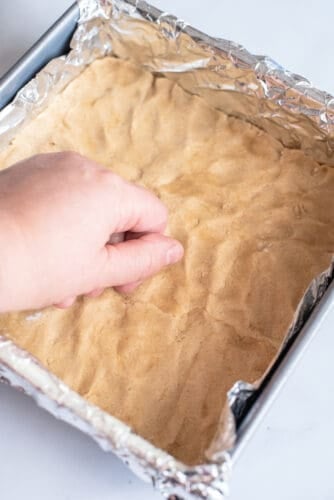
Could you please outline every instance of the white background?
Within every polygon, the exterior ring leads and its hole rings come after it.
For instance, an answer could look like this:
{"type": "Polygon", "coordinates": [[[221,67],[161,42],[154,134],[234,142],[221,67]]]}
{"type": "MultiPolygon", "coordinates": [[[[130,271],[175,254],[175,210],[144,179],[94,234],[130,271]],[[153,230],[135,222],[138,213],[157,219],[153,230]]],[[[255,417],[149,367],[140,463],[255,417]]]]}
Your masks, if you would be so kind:
{"type": "MultiPolygon", "coordinates": [[[[231,500],[334,500],[333,468],[334,460],[334,395],[333,391],[334,311],[332,311],[305,355],[236,465],[233,474],[231,500]]],[[[5,386],[0,384],[0,500],[7,500],[157,500],[161,498],[151,487],[138,480],[114,457],[101,451],[90,439],[41,410],[27,397],[5,386]]],[[[154,4],[177,15],[205,32],[241,43],[254,53],[266,53],[289,69],[308,77],[318,86],[334,94],[334,1],[284,0],[276,1],[260,0],[249,2],[245,0],[197,0],[172,2],[167,0],[153,0],[154,4]]],[[[70,4],[70,0],[51,2],[40,0],[0,0],[0,76],[70,4]]]]}

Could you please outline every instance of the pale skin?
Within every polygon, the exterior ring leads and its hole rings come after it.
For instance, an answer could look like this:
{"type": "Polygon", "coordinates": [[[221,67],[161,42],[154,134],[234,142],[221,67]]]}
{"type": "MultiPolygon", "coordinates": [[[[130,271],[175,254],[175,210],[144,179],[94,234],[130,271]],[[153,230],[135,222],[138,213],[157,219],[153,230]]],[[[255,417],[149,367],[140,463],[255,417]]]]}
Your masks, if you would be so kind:
{"type": "Polygon", "coordinates": [[[33,156],[0,172],[0,312],[41,308],[51,305],[70,307],[79,295],[98,296],[106,287],[113,287],[121,293],[129,293],[147,278],[158,272],[165,266],[175,263],[183,257],[183,248],[179,242],[163,234],[167,223],[167,210],[160,200],[152,193],[121,178],[102,166],[76,153],[65,152],[33,156]],[[126,240],[111,244],[116,233],[117,239],[126,240]]]}

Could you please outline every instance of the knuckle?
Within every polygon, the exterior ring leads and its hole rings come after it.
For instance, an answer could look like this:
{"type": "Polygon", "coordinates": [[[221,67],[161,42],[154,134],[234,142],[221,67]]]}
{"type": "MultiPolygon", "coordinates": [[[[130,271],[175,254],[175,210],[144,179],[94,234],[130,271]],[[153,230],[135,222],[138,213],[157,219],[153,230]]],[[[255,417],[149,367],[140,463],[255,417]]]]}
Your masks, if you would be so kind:
{"type": "Polygon", "coordinates": [[[99,166],[93,161],[77,152],[73,151],[66,151],[62,153],[64,155],[62,160],[66,167],[73,167],[73,171],[74,175],[80,174],[82,180],[87,182],[91,182],[93,181],[98,183],[99,177],[98,173],[99,171],[99,166]]]}
{"type": "MultiPolygon", "coordinates": [[[[115,195],[116,193],[120,194],[123,192],[122,182],[120,182],[120,177],[115,174],[107,168],[101,168],[98,173],[97,179],[99,183],[101,188],[106,195],[111,195],[109,194],[115,195]]],[[[121,195],[120,200],[125,198],[121,195]]]]}
{"type": "Polygon", "coordinates": [[[79,153],[75,151],[69,150],[68,151],[64,151],[60,153],[58,153],[61,157],[62,160],[71,163],[78,164],[82,164],[85,160],[85,158],[79,153]]]}

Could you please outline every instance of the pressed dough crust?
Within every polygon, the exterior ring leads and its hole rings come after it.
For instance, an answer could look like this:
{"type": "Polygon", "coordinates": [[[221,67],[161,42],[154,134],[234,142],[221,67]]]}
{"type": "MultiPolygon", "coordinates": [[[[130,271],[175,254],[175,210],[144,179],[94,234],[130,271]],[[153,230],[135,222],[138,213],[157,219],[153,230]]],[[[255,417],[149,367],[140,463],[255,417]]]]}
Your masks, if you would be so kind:
{"type": "Polygon", "coordinates": [[[209,108],[203,100],[188,94],[169,80],[149,73],[129,63],[113,58],[106,58],[95,62],[53,100],[46,110],[24,128],[0,156],[0,168],[36,153],[66,150],[75,150],[109,167],[119,174],[156,192],[170,210],[169,233],[183,242],[186,254],[182,262],[167,269],[145,283],[132,295],[124,297],[109,289],[99,299],[80,299],[68,310],[46,309],[41,316],[28,321],[26,313],[1,315],[0,330],[36,357],[71,387],[89,400],[132,426],[135,431],[187,463],[200,462],[214,434],[228,389],[238,379],[253,381],[262,375],[279,347],[298,303],[310,280],[329,265],[334,249],[334,170],[316,163],[299,151],[285,149],[280,143],[255,127],[209,108]]]}

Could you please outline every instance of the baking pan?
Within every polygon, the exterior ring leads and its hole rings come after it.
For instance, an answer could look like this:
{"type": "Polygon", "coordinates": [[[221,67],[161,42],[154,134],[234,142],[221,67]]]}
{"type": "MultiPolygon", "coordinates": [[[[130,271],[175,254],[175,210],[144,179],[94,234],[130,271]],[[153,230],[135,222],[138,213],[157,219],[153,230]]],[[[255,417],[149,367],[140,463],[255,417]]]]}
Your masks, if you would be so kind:
{"type": "Polygon", "coordinates": [[[263,381],[258,391],[251,400],[245,411],[240,417],[238,424],[236,444],[232,452],[232,461],[237,459],[242,449],[249,439],[274,401],[278,396],[280,390],[283,386],[289,380],[289,376],[303,356],[303,354],[314,337],[319,332],[324,317],[331,313],[334,318],[334,282],[332,282],[317,305],[311,313],[304,326],[295,338],[288,342],[276,361],[263,381]]]}
{"type": "Polygon", "coordinates": [[[53,58],[66,53],[69,49],[69,43],[79,18],[79,7],[75,2],[45,33],[19,60],[11,69],[2,76],[0,74],[0,109],[4,107],[27,82],[48,62],[53,58]]]}
{"type": "MultiPolygon", "coordinates": [[[[256,391],[251,391],[251,397],[247,397],[246,403],[235,410],[236,424],[236,443],[229,455],[232,463],[237,460],[242,450],[272,403],[277,398],[280,388],[289,380],[289,375],[297,364],[308,345],[321,327],[321,323],[324,316],[334,312],[334,283],[329,284],[330,278],[325,279],[317,299],[322,297],[312,310],[308,310],[303,317],[303,326],[287,341],[276,360],[269,370],[256,391]]],[[[79,17],[79,8],[77,4],[73,4],[65,13],[15,65],[0,80],[0,108],[4,107],[10,101],[26,82],[30,80],[45,64],[53,58],[67,53],[69,49],[69,42],[74,31],[79,17]]],[[[33,383],[33,373],[30,379],[30,385],[22,377],[22,364],[18,363],[16,373],[11,373],[10,358],[16,355],[24,364],[25,358],[25,353],[8,342],[5,347],[4,354],[0,360],[0,376],[15,386],[21,387],[34,396],[37,401],[50,412],[77,426],[86,432],[93,424],[86,419],[84,423],[76,421],[68,416],[72,411],[69,404],[63,414],[56,410],[57,404],[47,404],[38,398],[42,389],[33,383]]],[[[167,497],[172,491],[172,495],[179,494],[181,498],[197,498],[223,498],[226,488],[220,487],[221,496],[214,496],[214,491],[205,494],[191,488],[188,484],[183,485],[188,494],[183,494],[182,487],[182,481],[186,483],[186,478],[180,478],[178,485],[176,480],[171,481],[166,472],[165,477],[166,483],[171,482],[166,489],[167,497]]],[[[103,432],[96,432],[93,436],[106,450],[115,449],[112,445],[106,444],[103,432]]],[[[162,453],[162,461],[166,459],[167,468],[161,470],[167,472],[170,462],[167,454],[162,453]]],[[[202,479],[206,472],[204,465],[201,470],[195,469],[202,479]]],[[[141,438],[134,436],[136,443],[132,443],[134,448],[141,443],[141,438]]],[[[127,463],[127,454],[119,452],[118,455],[127,463]]],[[[156,482],[160,482],[160,490],[164,491],[163,478],[156,482]]],[[[113,424],[112,417],[102,417],[109,421],[110,428],[113,424]]],[[[62,383],[62,391],[67,394],[71,393],[62,383]]],[[[220,479],[224,477],[227,471],[222,469],[220,479]]],[[[149,471],[145,478],[152,479],[152,475],[149,471]]],[[[154,9],[149,11],[151,16],[158,11],[154,9]]],[[[100,427],[95,421],[95,430],[100,427]]],[[[77,399],[79,403],[81,399],[78,395],[77,399]]],[[[154,456],[153,447],[150,451],[154,456]]],[[[246,395],[247,390],[242,388],[246,395]]]]}

